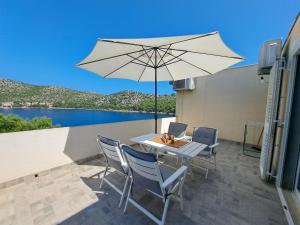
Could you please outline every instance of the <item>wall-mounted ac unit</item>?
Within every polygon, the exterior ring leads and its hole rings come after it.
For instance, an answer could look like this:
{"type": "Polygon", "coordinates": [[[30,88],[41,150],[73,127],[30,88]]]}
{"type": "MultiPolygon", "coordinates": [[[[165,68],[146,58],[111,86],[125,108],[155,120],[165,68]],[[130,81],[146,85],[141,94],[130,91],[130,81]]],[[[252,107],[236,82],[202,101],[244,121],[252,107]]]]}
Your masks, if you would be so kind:
{"type": "Polygon", "coordinates": [[[260,49],[259,55],[258,66],[258,75],[265,75],[270,74],[271,69],[277,59],[279,59],[281,54],[281,50],[282,44],[281,39],[275,39],[277,40],[272,40],[264,42],[264,43],[260,49]]]}
{"type": "Polygon", "coordinates": [[[195,82],[193,78],[191,78],[187,79],[180,80],[174,81],[169,83],[172,85],[173,85],[173,90],[176,91],[191,91],[195,89],[195,82]]]}

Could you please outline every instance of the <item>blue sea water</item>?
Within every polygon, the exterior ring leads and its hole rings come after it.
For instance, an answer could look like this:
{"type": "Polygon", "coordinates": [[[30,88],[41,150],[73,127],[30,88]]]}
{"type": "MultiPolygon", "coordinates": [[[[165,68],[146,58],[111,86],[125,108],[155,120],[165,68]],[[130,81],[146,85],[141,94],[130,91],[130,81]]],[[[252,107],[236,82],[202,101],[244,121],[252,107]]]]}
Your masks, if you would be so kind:
{"type": "MultiPolygon", "coordinates": [[[[59,125],[63,127],[70,126],[70,127],[75,126],[87,125],[108,123],[137,120],[152,119],[154,118],[154,114],[150,113],[125,112],[103,111],[95,110],[73,109],[59,109],[37,108],[0,108],[0,114],[5,114],[3,115],[12,114],[17,115],[25,119],[31,119],[35,117],[47,117],[52,119],[53,125],[59,125]]],[[[161,118],[165,117],[169,117],[172,115],[164,114],[159,114],[158,117],[161,118]]]]}

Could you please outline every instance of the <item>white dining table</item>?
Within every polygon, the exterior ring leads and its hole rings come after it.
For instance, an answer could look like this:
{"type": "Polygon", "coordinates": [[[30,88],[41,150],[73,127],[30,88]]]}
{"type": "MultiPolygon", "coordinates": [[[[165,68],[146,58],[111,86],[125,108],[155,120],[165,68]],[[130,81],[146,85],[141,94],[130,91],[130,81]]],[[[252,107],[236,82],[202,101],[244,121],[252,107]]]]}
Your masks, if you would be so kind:
{"type": "Polygon", "coordinates": [[[163,135],[161,134],[150,133],[148,134],[143,135],[129,139],[133,142],[141,145],[142,146],[147,146],[155,149],[160,152],[165,153],[171,153],[176,155],[182,158],[189,160],[193,159],[196,156],[208,146],[205,144],[197,143],[199,142],[188,141],[188,143],[183,146],[179,148],[172,147],[152,141],[150,140],[156,137],[163,135]]]}

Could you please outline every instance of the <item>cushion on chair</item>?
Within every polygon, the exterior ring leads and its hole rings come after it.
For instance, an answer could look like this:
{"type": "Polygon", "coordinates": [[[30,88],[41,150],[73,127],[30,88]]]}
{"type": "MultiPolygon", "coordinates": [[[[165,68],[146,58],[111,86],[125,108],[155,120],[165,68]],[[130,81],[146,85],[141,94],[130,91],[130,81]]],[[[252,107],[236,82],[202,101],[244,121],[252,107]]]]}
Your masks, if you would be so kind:
{"type": "MultiPolygon", "coordinates": [[[[133,169],[131,169],[132,174],[133,178],[133,189],[140,188],[149,190],[153,192],[161,195],[161,191],[160,186],[158,182],[150,179],[141,175],[133,169]]],[[[157,162],[156,155],[152,153],[146,153],[136,150],[129,146],[123,144],[122,148],[125,153],[137,159],[148,162],[153,163],[153,169],[154,167],[154,163],[156,163],[157,162]]],[[[143,167],[142,162],[140,163],[136,163],[142,167],[143,167]]],[[[145,172],[149,169],[145,168],[145,172]]],[[[129,166],[134,166],[129,163],[129,166]]],[[[150,173],[155,173],[154,171],[150,173]]]]}
{"type": "MultiPolygon", "coordinates": [[[[132,174],[133,178],[133,189],[145,189],[149,191],[153,192],[159,195],[162,195],[161,188],[159,182],[155,180],[152,180],[148,178],[141,175],[133,169],[131,169],[132,174]]],[[[135,158],[152,163],[156,163],[157,161],[156,155],[152,153],[146,153],[136,150],[129,146],[123,144],[122,148],[125,152],[135,158]]],[[[162,176],[162,181],[165,181],[168,177],[172,175],[174,171],[170,170],[170,169],[165,167],[159,166],[160,174],[157,174],[162,176]]],[[[170,186],[166,188],[165,192],[168,193],[168,191],[173,187],[171,184],[170,186]]],[[[147,168],[145,168],[145,171],[147,171],[147,168]]],[[[154,171],[150,173],[155,173],[154,171]]],[[[144,166],[142,165],[140,164],[140,166],[144,166]]],[[[129,165],[130,167],[130,162],[129,165]]]]}
{"type": "MultiPolygon", "coordinates": [[[[110,157],[105,153],[106,151],[111,152],[109,151],[115,152],[112,154],[115,154],[116,151],[120,151],[121,155],[123,158],[123,154],[121,152],[120,146],[120,142],[116,140],[111,139],[100,135],[98,135],[98,140],[102,143],[101,148],[105,148],[103,152],[106,156],[107,161],[109,166],[125,174],[129,173],[128,172],[128,168],[127,164],[123,163],[122,165],[121,159],[117,160],[113,159],[115,158],[110,157]],[[110,146],[114,148],[110,149],[109,149],[105,146],[110,146]]],[[[122,158],[122,161],[124,162],[126,161],[122,158]]]]}
{"type": "Polygon", "coordinates": [[[170,122],[168,130],[168,134],[170,135],[174,135],[176,138],[180,138],[184,136],[187,128],[187,124],[172,122],[170,122]]]}
{"type": "Polygon", "coordinates": [[[123,145],[122,148],[123,150],[132,156],[145,161],[153,162],[157,162],[156,155],[152,153],[147,153],[136,150],[131,147],[127,145],[123,145]]]}
{"type": "MultiPolygon", "coordinates": [[[[163,181],[167,180],[172,174],[176,172],[176,171],[169,168],[165,166],[160,166],[160,170],[163,178],[163,181]]],[[[169,185],[166,189],[166,193],[169,193],[174,186],[174,185],[178,183],[180,178],[178,178],[172,183],[174,184],[169,185]]]]}
{"type": "Polygon", "coordinates": [[[141,189],[145,189],[149,191],[153,192],[159,195],[162,195],[160,186],[158,182],[156,181],[151,180],[144,177],[137,173],[133,170],[132,169],[133,181],[133,189],[137,191],[141,189]]]}
{"type": "MultiPolygon", "coordinates": [[[[194,130],[192,137],[192,141],[208,145],[209,146],[215,144],[216,132],[217,130],[213,128],[199,127],[194,130]]],[[[208,147],[203,151],[210,151],[210,148],[208,147]]],[[[202,154],[204,154],[203,152],[202,154]]]]}
{"type": "Polygon", "coordinates": [[[119,141],[108,138],[100,135],[98,135],[98,138],[101,142],[111,146],[119,146],[119,141]]]}
{"type": "Polygon", "coordinates": [[[198,156],[206,157],[210,157],[211,156],[210,152],[210,148],[206,147],[208,148],[206,148],[199,153],[198,156]]]}
{"type": "MultiPolygon", "coordinates": [[[[156,181],[153,181],[146,178],[138,174],[133,171],[133,175],[134,179],[133,188],[137,190],[140,189],[145,189],[151,192],[153,192],[159,195],[162,195],[160,184],[156,181]]],[[[164,181],[172,175],[175,171],[172,170],[166,167],[161,167],[160,165],[160,170],[163,180],[164,181]]],[[[166,194],[170,193],[169,192],[179,180],[180,179],[178,179],[173,182],[173,185],[169,185],[165,190],[166,194]]]]}

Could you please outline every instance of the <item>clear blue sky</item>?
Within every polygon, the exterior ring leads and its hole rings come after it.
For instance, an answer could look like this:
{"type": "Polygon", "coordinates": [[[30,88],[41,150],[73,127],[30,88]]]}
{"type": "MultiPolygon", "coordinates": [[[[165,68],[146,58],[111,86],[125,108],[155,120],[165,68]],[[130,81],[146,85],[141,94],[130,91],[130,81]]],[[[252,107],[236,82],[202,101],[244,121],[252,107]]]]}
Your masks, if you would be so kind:
{"type": "MultiPolygon", "coordinates": [[[[153,93],[153,83],[140,83],[126,80],[104,79],[94,74],[75,67],[74,65],[82,60],[92,49],[97,38],[119,38],[165,36],[195,34],[216,31],[220,32],[225,42],[235,51],[247,59],[240,65],[257,63],[258,50],[261,44],[266,40],[280,37],[285,38],[300,8],[300,0],[234,0],[211,1],[191,0],[153,0],[149,1],[137,0],[133,1],[127,0],[38,0],[0,0],[0,77],[13,79],[29,83],[43,85],[55,85],[79,90],[92,91],[106,94],[128,89],[153,93]]],[[[159,84],[159,94],[172,93],[172,89],[165,81],[159,84]]]]}

